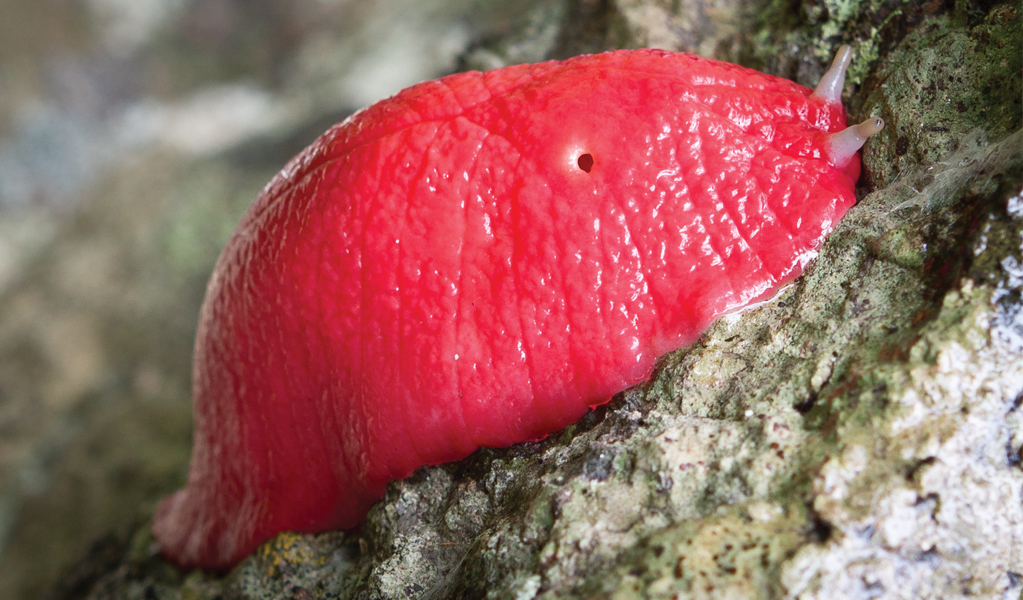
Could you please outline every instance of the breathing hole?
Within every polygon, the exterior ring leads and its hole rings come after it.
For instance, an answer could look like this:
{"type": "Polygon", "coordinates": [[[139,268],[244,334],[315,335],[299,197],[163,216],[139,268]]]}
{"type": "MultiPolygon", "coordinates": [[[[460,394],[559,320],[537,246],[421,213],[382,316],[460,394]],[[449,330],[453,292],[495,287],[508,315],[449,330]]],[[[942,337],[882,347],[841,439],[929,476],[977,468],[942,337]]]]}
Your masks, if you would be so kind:
{"type": "Polygon", "coordinates": [[[594,164],[594,159],[592,155],[588,153],[586,153],[579,156],[577,163],[579,168],[585,172],[590,173],[594,164]]]}

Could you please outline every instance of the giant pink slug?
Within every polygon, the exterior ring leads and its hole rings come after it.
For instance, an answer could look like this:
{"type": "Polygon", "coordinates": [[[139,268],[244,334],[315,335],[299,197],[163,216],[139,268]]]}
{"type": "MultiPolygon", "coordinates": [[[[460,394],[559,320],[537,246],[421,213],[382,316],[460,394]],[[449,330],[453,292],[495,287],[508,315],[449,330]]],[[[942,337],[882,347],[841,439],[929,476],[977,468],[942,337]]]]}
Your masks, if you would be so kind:
{"type": "Polygon", "coordinates": [[[356,527],[390,482],[424,466],[463,458],[481,446],[503,446],[540,437],[573,423],[589,408],[650,377],[657,357],[694,341],[717,316],[767,297],[800,273],[834,225],[855,202],[854,187],[860,169],[857,151],[884,124],[877,118],[847,129],[840,96],[851,51],[845,46],[816,91],[747,68],[686,54],[651,50],[623,51],[451,76],[417,85],[355,114],[320,137],[269,182],[228,242],[211,277],[199,323],[194,360],[194,450],[187,486],[159,504],[152,526],[162,553],[179,566],[226,569],[281,531],[315,532],[356,527]]]}

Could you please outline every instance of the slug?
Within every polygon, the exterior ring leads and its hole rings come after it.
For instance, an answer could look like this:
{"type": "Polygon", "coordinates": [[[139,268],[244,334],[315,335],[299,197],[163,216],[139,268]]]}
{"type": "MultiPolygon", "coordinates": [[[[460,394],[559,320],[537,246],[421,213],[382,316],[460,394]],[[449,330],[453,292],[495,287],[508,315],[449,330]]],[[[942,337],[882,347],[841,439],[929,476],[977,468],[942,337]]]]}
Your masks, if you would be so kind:
{"type": "Polygon", "coordinates": [[[194,448],[187,486],[159,504],[152,527],[161,553],[180,567],[225,570],[281,531],[313,532],[357,527],[389,483],[422,466],[463,458],[481,446],[499,447],[538,438],[571,424],[592,407],[649,378],[658,356],[693,342],[716,317],[767,297],[799,273],[855,199],[859,147],[884,125],[880,118],[847,128],[840,96],[851,51],[844,46],[815,91],[774,76],[694,55],[653,50],[619,51],[452,76],[416,85],[357,113],[329,130],[287,165],[263,190],[228,242],[213,272],[200,316],[194,358],[194,448]]]}

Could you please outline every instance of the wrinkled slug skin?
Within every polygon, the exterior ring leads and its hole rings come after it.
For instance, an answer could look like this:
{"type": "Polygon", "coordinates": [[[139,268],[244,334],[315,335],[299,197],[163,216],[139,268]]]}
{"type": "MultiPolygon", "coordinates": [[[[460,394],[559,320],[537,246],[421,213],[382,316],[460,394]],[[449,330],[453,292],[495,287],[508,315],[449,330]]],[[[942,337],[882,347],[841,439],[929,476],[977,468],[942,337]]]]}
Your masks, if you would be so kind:
{"type": "Polygon", "coordinates": [[[691,55],[654,51],[619,52],[454,76],[418,85],[358,113],[322,136],[271,181],[245,216],[219,259],[202,309],[194,360],[195,447],[187,487],[160,504],[153,528],[163,554],[182,567],[228,568],[282,530],[309,532],[356,527],[390,482],[424,465],[459,459],[481,446],[502,446],[543,436],[575,422],[588,408],[649,377],[657,356],[694,341],[716,316],[768,296],[798,274],[836,222],[853,203],[859,159],[839,169],[823,158],[826,135],[845,127],[845,110],[786,80],[691,55]],[[594,159],[588,172],[579,166],[582,153],[594,159]]]}

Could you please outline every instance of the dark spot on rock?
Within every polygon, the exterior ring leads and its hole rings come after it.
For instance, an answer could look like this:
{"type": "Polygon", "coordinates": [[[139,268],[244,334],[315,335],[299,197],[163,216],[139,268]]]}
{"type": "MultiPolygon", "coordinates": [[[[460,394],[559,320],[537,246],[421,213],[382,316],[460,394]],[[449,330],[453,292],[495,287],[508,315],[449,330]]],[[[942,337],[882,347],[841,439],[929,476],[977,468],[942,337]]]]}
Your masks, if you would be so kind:
{"type": "Polygon", "coordinates": [[[928,457],[911,464],[906,470],[905,476],[907,480],[913,480],[919,471],[926,466],[932,464],[936,461],[936,457],[928,457]]]}
{"type": "Polygon", "coordinates": [[[796,411],[803,415],[807,415],[816,403],[818,399],[818,393],[813,391],[804,398],[804,399],[794,404],[793,407],[796,411]]]}
{"type": "Polygon", "coordinates": [[[601,481],[606,480],[609,476],[613,468],[614,452],[605,448],[600,448],[597,452],[586,460],[583,466],[583,474],[587,479],[601,481]]]}
{"type": "Polygon", "coordinates": [[[1008,571],[1007,574],[1009,581],[1009,589],[1014,588],[1020,586],[1021,582],[1023,582],[1023,574],[1011,571],[1008,571]]]}
{"type": "Polygon", "coordinates": [[[817,543],[825,543],[832,537],[834,530],[834,526],[814,512],[812,514],[811,527],[809,533],[810,538],[817,543]]]}
{"type": "Polygon", "coordinates": [[[673,573],[676,579],[680,579],[684,576],[684,571],[682,565],[683,561],[685,560],[685,556],[680,556],[677,561],[674,568],[673,573]]]}
{"type": "Polygon", "coordinates": [[[663,553],[665,549],[663,546],[657,545],[659,546],[655,546],[652,548],[654,555],[654,556],[659,558],[663,553]]]}
{"type": "Polygon", "coordinates": [[[410,596],[410,597],[423,591],[424,589],[422,586],[416,583],[414,583],[405,587],[406,595],[410,596]]]}
{"type": "MultiPolygon", "coordinates": [[[[574,430],[577,434],[586,432],[603,422],[606,418],[609,404],[615,404],[621,399],[622,395],[620,393],[615,395],[610,403],[601,405],[593,408],[586,413],[574,426],[574,430]]],[[[556,436],[550,436],[553,443],[556,436]]]]}
{"type": "Polygon", "coordinates": [[[908,151],[909,146],[909,142],[907,138],[901,135],[897,140],[895,150],[896,155],[901,156],[905,155],[908,151]]]}
{"type": "Polygon", "coordinates": [[[629,569],[629,574],[635,577],[639,577],[646,573],[648,569],[644,564],[639,566],[633,567],[629,569]]]}

